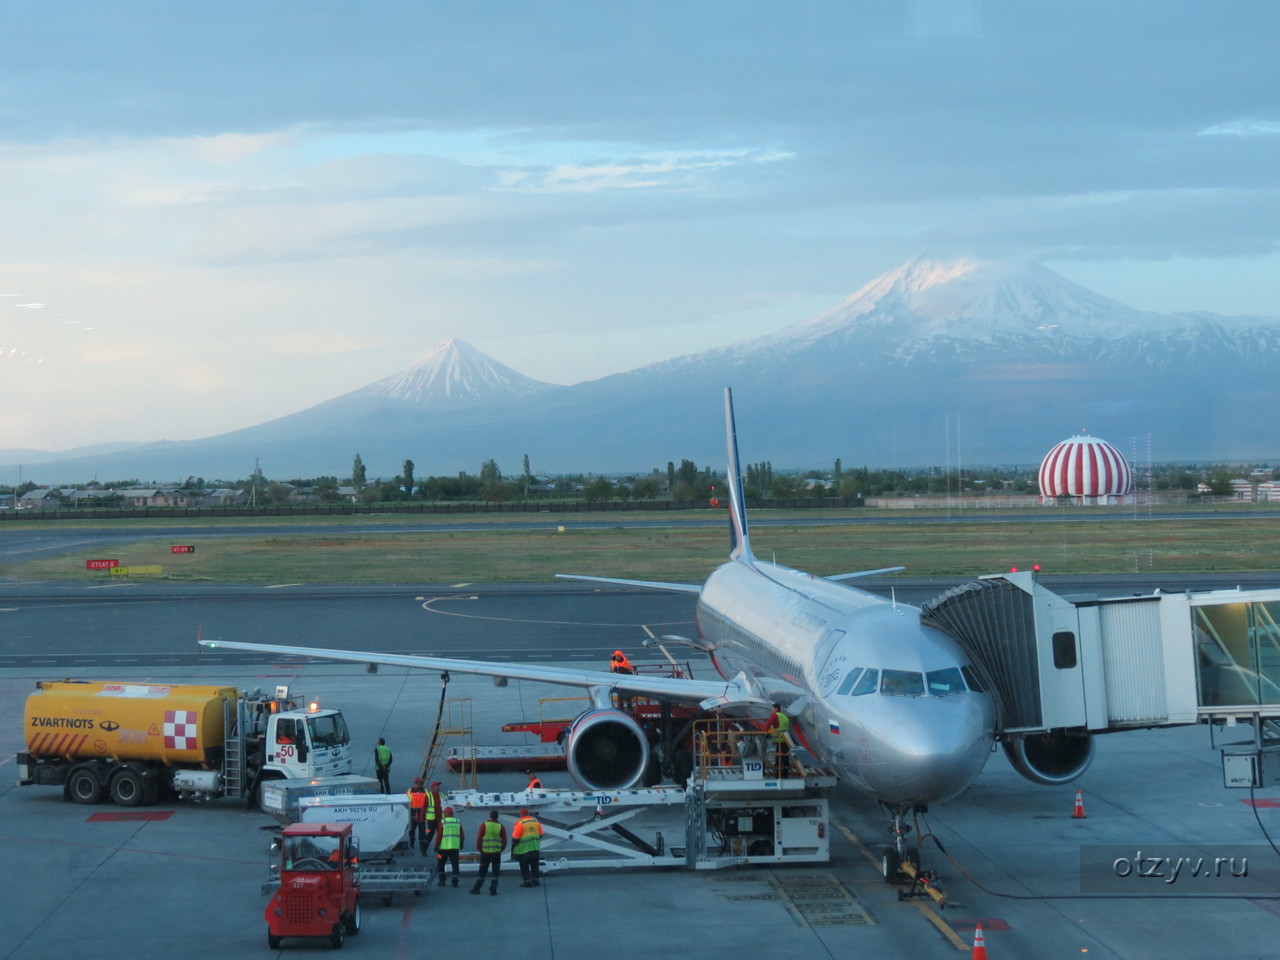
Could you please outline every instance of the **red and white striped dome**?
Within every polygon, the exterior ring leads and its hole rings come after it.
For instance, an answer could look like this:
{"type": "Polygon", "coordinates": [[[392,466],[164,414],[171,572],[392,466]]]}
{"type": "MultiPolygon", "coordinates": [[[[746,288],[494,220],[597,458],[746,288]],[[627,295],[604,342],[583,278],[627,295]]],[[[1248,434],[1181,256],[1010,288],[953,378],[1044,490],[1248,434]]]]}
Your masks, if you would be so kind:
{"type": "Polygon", "coordinates": [[[1039,484],[1042,497],[1059,497],[1063,496],[1097,498],[1124,496],[1130,492],[1132,477],[1130,467],[1121,453],[1111,444],[1092,436],[1074,436],[1056,445],[1043,459],[1039,472],[1039,484]]]}

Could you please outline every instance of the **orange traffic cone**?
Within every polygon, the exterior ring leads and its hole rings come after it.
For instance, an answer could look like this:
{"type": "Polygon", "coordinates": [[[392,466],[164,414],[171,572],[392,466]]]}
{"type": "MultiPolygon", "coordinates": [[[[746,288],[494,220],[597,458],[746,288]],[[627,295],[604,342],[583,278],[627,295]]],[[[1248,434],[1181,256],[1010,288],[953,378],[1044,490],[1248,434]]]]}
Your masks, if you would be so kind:
{"type": "Polygon", "coordinates": [[[1072,816],[1074,818],[1086,818],[1087,815],[1084,808],[1081,791],[1078,787],[1076,791],[1074,810],[1072,816]]]}
{"type": "Polygon", "coordinates": [[[985,946],[984,936],[980,922],[976,927],[974,940],[972,945],[971,960],[987,960],[987,954],[985,946]]]}

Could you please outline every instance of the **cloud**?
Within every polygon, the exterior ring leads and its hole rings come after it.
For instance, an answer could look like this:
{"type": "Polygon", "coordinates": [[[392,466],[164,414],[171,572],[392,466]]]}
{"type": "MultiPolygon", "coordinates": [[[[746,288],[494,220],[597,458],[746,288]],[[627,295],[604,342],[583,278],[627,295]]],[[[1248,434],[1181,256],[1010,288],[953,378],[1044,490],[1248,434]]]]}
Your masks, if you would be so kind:
{"type": "Polygon", "coordinates": [[[1199,136],[1234,136],[1238,137],[1271,136],[1280,134],[1280,122],[1275,121],[1248,119],[1241,119],[1222,124],[1216,124],[1198,131],[1199,136]]]}

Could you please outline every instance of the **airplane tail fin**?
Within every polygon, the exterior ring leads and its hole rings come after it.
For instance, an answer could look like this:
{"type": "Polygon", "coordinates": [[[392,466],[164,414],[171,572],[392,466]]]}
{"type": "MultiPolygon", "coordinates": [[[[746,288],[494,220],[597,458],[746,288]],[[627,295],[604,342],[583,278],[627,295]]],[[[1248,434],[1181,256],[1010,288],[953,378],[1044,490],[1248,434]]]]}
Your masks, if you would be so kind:
{"type": "Polygon", "coordinates": [[[749,543],[747,522],[744,499],[742,471],[738,451],[732,393],[731,388],[725,388],[725,406],[728,466],[727,484],[729,489],[729,505],[731,529],[730,540],[730,557],[735,560],[742,559],[749,560],[754,559],[749,543]]]}

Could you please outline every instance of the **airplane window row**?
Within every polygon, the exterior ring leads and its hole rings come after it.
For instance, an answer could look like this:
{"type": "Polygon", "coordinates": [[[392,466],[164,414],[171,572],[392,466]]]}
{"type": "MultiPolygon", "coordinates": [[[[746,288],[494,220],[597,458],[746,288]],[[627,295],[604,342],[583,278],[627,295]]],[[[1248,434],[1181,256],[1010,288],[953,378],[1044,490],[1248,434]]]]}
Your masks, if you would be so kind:
{"type": "Polygon", "coordinates": [[[962,668],[950,667],[922,674],[912,671],[870,668],[853,668],[847,675],[837,691],[837,695],[859,696],[879,692],[884,695],[914,697],[928,695],[941,697],[961,693],[968,689],[982,693],[982,688],[970,667],[966,665],[962,668]]]}

